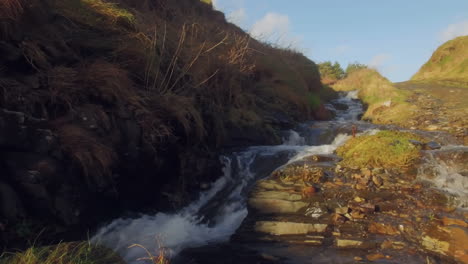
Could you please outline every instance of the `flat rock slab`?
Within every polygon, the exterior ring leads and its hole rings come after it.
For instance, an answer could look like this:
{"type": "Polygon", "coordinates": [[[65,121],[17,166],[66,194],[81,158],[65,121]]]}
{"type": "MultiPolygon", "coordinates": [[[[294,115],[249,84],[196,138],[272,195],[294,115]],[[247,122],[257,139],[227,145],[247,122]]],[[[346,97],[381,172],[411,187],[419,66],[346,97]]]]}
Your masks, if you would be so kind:
{"type": "Polygon", "coordinates": [[[310,204],[305,202],[299,201],[288,201],[279,199],[257,198],[251,198],[248,202],[249,206],[254,209],[261,213],[296,213],[305,207],[310,204]]]}
{"type": "Polygon", "coordinates": [[[286,192],[282,191],[258,191],[251,194],[252,199],[276,199],[290,201],[298,201],[302,200],[302,195],[297,193],[286,192]]]}
{"type": "Polygon", "coordinates": [[[273,235],[304,235],[310,233],[324,233],[328,225],[326,224],[313,224],[303,223],[287,222],[265,221],[260,221],[255,223],[255,231],[263,233],[267,233],[273,235]]]}

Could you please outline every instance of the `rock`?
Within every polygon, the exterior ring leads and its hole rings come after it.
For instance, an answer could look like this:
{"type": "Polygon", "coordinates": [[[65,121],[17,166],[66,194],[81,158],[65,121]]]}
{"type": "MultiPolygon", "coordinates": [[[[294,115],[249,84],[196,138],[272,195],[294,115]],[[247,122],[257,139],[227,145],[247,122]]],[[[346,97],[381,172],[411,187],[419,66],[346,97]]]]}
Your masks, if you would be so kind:
{"type": "Polygon", "coordinates": [[[25,216],[24,208],[20,199],[16,193],[11,186],[5,183],[0,182],[0,216],[8,220],[13,221],[17,220],[25,216]]]}
{"type": "Polygon", "coordinates": [[[265,221],[256,222],[254,229],[258,232],[271,234],[272,235],[304,235],[310,233],[323,233],[326,229],[328,225],[326,224],[311,224],[303,223],[287,222],[265,221]]]}
{"type": "Polygon", "coordinates": [[[338,239],[340,238],[336,239],[335,244],[338,248],[361,248],[365,245],[363,241],[358,240],[344,239],[338,239]]]}
{"type": "Polygon", "coordinates": [[[340,110],[346,110],[350,107],[348,105],[341,103],[337,102],[333,102],[332,105],[333,105],[335,109],[340,110]]]}
{"type": "Polygon", "coordinates": [[[332,223],[336,225],[340,225],[345,223],[347,219],[343,215],[335,213],[335,214],[332,215],[331,219],[332,223]]]}
{"type": "Polygon", "coordinates": [[[386,258],[385,255],[384,255],[381,253],[377,253],[373,254],[370,254],[365,257],[370,261],[374,261],[382,259],[385,259],[386,258]]]}
{"type": "Polygon", "coordinates": [[[383,182],[381,178],[375,175],[372,176],[372,181],[376,187],[378,187],[382,186],[383,182]]]}
{"type": "Polygon", "coordinates": [[[396,235],[400,233],[397,228],[387,224],[383,224],[375,222],[372,222],[369,226],[368,230],[371,234],[372,233],[387,235],[396,235]]]}
{"type": "Polygon", "coordinates": [[[403,242],[399,241],[394,241],[386,240],[381,244],[381,248],[384,249],[393,249],[400,250],[408,246],[407,245],[407,244],[403,242]]]}
{"type": "Polygon", "coordinates": [[[290,201],[299,201],[303,198],[300,194],[296,193],[281,191],[258,191],[251,194],[252,198],[259,199],[274,199],[290,201]]]}
{"type": "Polygon", "coordinates": [[[365,199],[361,198],[357,196],[357,197],[354,198],[354,201],[359,203],[364,202],[365,202],[365,199]]]}
{"type": "Polygon", "coordinates": [[[276,257],[272,255],[266,254],[268,253],[261,253],[260,255],[263,259],[271,261],[279,261],[279,258],[276,257]]]}
{"type": "Polygon", "coordinates": [[[420,147],[422,148],[424,145],[425,144],[421,142],[416,140],[409,140],[409,142],[415,146],[420,147]]]}
{"type": "Polygon", "coordinates": [[[357,211],[352,211],[350,214],[351,218],[354,219],[361,219],[365,218],[365,214],[361,213],[363,212],[357,211]]]}
{"type": "Polygon", "coordinates": [[[316,191],[315,187],[311,186],[310,186],[303,188],[302,193],[302,197],[305,199],[310,198],[315,195],[316,191]]]}
{"type": "Polygon", "coordinates": [[[442,148],[440,147],[442,146],[438,143],[433,141],[431,141],[429,142],[424,145],[424,149],[427,150],[434,150],[442,148]]]}
{"type": "Polygon", "coordinates": [[[443,217],[442,220],[443,225],[447,226],[454,225],[460,226],[466,228],[468,228],[468,222],[467,224],[464,220],[449,218],[447,217],[443,217]]]}
{"type": "Polygon", "coordinates": [[[361,173],[362,173],[365,179],[370,179],[371,175],[372,175],[372,171],[371,170],[367,168],[363,168],[362,170],[361,168],[361,173]]]}
{"type": "Polygon", "coordinates": [[[360,203],[352,201],[351,201],[348,206],[350,207],[352,211],[359,211],[365,214],[370,214],[375,212],[376,208],[377,207],[373,204],[369,203],[360,203]]]}
{"type": "Polygon", "coordinates": [[[349,212],[349,207],[341,207],[339,208],[335,208],[335,213],[344,215],[345,214],[349,212]]]}
{"type": "Polygon", "coordinates": [[[11,62],[17,61],[23,58],[23,54],[20,48],[14,46],[4,41],[0,41],[0,56],[1,60],[0,61],[4,61],[11,62]]]}
{"type": "Polygon", "coordinates": [[[426,129],[430,131],[435,131],[440,129],[439,126],[435,125],[428,125],[426,129]]]}
{"type": "Polygon", "coordinates": [[[300,201],[289,201],[277,199],[267,199],[251,198],[248,202],[249,206],[255,209],[259,212],[264,213],[296,213],[303,208],[307,207],[308,203],[300,201]]]}
{"type": "Polygon", "coordinates": [[[426,250],[444,255],[446,255],[449,250],[450,245],[448,242],[440,240],[439,239],[428,236],[423,236],[422,239],[422,245],[426,250]]]}
{"type": "Polygon", "coordinates": [[[273,180],[261,180],[257,182],[256,186],[259,188],[269,190],[286,190],[290,189],[290,186],[285,186],[273,180]]]}
{"type": "Polygon", "coordinates": [[[324,210],[323,210],[319,207],[311,207],[306,209],[305,216],[310,216],[312,218],[316,219],[323,215],[324,214],[324,210]]]}

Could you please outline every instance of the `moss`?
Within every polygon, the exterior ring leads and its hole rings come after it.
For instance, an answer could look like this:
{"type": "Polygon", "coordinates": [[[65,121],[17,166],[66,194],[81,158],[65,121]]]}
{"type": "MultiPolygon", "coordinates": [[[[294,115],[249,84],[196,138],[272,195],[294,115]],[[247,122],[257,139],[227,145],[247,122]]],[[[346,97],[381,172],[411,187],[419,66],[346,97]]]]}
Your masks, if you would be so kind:
{"type": "Polygon", "coordinates": [[[394,131],[381,131],[374,135],[366,135],[354,138],[350,140],[344,145],[337,149],[337,154],[343,158],[342,164],[351,168],[360,167],[398,168],[407,168],[413,164],[419,157],[420,148],[410,143],[410,140],[414,140],[423,141],[424,139],[417,135],[411,133],[394,131]]]}
{"type": "Polygon", "coordinates": [[[104,27],[111,26],[115,28],[115,26],[133,27],[135,23],[135,19],[134,15],[124,8],[120,8],[117,4],[107,2],[100,0],[67,0],[63,1],[57,1],[58,12],[67,17],[93,27],[104,27]]]}
{"type": "Polygon", "coordinates": [[[80,242],[62,243],[54,246],[40,247],[32,247],[23,252],[15,253],[4,256],[0,259],[0,264],[108,264],[106,263],[122,264],[126,263],[114,252],[104,247],[94,245],[86,241],[87,242],[80,242]]]}
{"type": "Polygon", "coordinates": [[[321,100],[319,96],[315,94],[311,93],[309,93],[308,96],[309,103],[312,108],[313,109],[317,109],[321,104],[321,100]]]}
{"type": "Polygon", "coordinates": [[[212,5],[212,0],[200,0],[200,1],[209,5],[212,5]]]}

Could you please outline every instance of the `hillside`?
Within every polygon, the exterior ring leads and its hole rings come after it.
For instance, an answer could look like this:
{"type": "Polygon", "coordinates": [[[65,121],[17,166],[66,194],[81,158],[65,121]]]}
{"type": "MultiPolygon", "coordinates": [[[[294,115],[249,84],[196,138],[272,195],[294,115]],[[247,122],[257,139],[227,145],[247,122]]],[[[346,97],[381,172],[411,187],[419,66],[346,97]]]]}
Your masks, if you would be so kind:
{"type": "Polygon", "coordinates": [[[434,80],[468,83],[468,36],[462,36],[449,41],[438,47],[431,57],[412,78],[413,81],[434,80]]]}
{"type": "Polygon", "coordinates": [[[359,90],[358,97],[366,104],[367,108],[363,116],[363,120],[368,120],[378,124],[390,124],[412,129],[417,129],[433,131],[446,131],[457,137],[464,144],[468,144],[468,135],[465,130],[468,125],[466,118],[468,112],[468,90],[459,85],[459,82],[436,81],[432,80],[416,81],[411,81],[399,83],[392,83],[375,70],[369,69],[362,69],[351,73],[344,79],[339,81],[332,86],[336,91],[344,91],[359,90]]]}
{"type": "Polygon", "coordinates": [[[353,72],[344,79],[339,81],[332,86],[336,91],[346,91],[359,90],[358,97],[367,105],[367,109],[363,117],[364,118],[380,124],[392,123],[396,124],[404,121],[410,117],[411,113],[405,100],[408,94],[408,93],[396,88],[391,82],[374,69],[361,69],[353,72]]]}
{"type": "Polygon", "coordinates": [[[0,190],[1,197],[0,214],[3,247],[21,247],[42,232],[41,239],[57,241],[82,236],[88,228],[125,210],[139,211],[149,207],[164,210],[179,208],[194,197],[206,182],[211,182],[222,173],[217,157],[223,148],[247,145],[272,144],[281,142],[277,130],[290,127],[300,120],[329,118],[329,114],[321,103],[333,94],[322,87],[317,66],[303,55],[292,50],[278,49],[256,41],[236,26],[226,22],[223,13],[213,10],[210,1],[188,0],[173,1],[121,0],[6,0],[0,2],[0,190]]]}

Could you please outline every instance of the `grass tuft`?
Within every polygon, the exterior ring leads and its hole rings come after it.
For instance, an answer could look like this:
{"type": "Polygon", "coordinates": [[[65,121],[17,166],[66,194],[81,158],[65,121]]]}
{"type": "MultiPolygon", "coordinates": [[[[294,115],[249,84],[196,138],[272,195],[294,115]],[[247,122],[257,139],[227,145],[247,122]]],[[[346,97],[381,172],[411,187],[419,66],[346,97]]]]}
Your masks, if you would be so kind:
{"type": "Polygon", "coordinates": [[[71,158],[82,170],[88,185],[91,189],[106,187],[107,184],[112,181],[111,169],[116,157],[116,155],[111,147],[105,145],[91,132],[76,125],[64,125],[58,129],[58,133],[63,152],[68,154],[71,158]]]}
{"type": "Polygon", "coordinates": [[[123,264],[125,263],[117,254],[110,250],[101,246],[97,246],[87,242],[73,242],[69,243],[61,243],[55,246],[39,247],[32,247],[23,252],[17,253],[4,253],[0,260],[0,264],[111,264],[123,264]]]}
{"type": "Polygon", "coordinates": [[[408,169],[420,156],[419,152],[421,148],[412,144],[409,140],[425,141],[424,139],[417,135],[405,132],[391,131],[381,131],[373,135],[365,135],[351,139],[345,144],[337,149],[337,154],[343,158],[342,164],[349,167],[356,168],[368,167],[385,168],[389,169],[394,168],[399,168],[408,169]]]}

